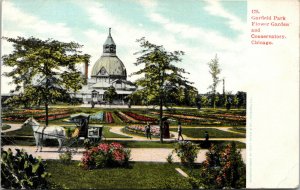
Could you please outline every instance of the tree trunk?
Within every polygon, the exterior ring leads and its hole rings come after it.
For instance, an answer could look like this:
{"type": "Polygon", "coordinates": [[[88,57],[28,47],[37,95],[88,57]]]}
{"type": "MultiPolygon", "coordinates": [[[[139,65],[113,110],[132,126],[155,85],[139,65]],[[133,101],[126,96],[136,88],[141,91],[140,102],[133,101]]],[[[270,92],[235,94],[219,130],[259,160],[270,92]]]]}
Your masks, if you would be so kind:
{"type": "Polygon", "coordinates": [[[48,103],[45,103],[45,109],[46,115],[45,122],[47,128],[48,125],[48,103]]]}
{"type": "Polygon", "coordinates": [[[160,123],[159,121],[160,127],[160,142],[163,143],[163,124],[162,120],[163,114],[163,92],[164,76],[164,72],[160,73],[162,74],[161,77],[160,93],[160,123]]]}
{"type": "Polygon", "coordinates": [[[163,125],[162,121],[163,113],[163,108],[162,110],[163,106],[163,104],[162,95],[160,98],[160,112],[158,113],[160,113],[159,117],[160,121],[159,120],[160,130],[160,142],[163,143],[163,125]]]}

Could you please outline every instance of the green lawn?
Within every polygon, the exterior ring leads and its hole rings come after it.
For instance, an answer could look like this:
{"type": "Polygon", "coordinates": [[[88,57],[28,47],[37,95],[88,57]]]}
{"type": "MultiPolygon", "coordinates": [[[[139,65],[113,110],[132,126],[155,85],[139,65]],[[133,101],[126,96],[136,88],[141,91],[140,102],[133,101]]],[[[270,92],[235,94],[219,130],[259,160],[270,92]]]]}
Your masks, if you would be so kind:
{"type": "Polygon", "coordinates": [[[128,136],[127,136],[114,133],[109,131],[110,129],[110,127],[104,127],[103,130],[103,134],[105,138],[133,138],[128,136]]]}
{"type": "Polygon", "coordinates": [[[229,129],[232,131],[243,133],[246,133],[246,127],[233,127],[229,129]]]}
{"type": "Polygon", "coordinates": [[[28,126],[23,126],[21,129],[13,131],[7,132],[6,135],[19,136],[33,136],[33,132],[32,127],[28,126]]]}
{"type": "MultiPolygon", "coordinates": [[[[205,131],[207,131],[209,135],[210,138],[245,138],[245,135],[243,134],[238,134],[229,132],[216,129],[212,128],[183,128],[182,133],[187,136],[189,137],[196,138],[204,138],[205,136],[205,131]]],[[[169,130],[173,131],[177,131],[177,129],[176,128],[172,128],[169,130]]]]}
{"type": "Polygon", "coordinates": [[[91,188],[102,189],[192,189],[187,179],[179,174],[175,169],[176,167],[180,167],[179,165],[164,163],[144,163],[140,162],[132,163],[129,168],[95,169],[97,170],[85,170],[77,166],[79,162],[75,162],[69,165],[64,165],[58,161],[48,160],[47,163],[47,170],[52,175],[49,179],[50,183],[54,182],[60,187],[74,189],[87,189],[91,188]]]}

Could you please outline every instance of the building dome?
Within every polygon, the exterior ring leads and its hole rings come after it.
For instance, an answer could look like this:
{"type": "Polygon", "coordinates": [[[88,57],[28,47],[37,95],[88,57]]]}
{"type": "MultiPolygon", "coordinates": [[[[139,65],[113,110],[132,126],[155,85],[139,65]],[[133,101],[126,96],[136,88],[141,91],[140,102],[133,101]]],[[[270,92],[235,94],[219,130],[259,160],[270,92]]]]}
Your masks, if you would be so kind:
{"type": "Polygon", "coordinates": [[[109,34],[104,44],[103,45],[103,51],[102,55],[95,63],[92,69],[91,77],[96,77],[109,76],[107,77],[115,76],[119,76],[123,79],[126,79],[127,77],[126,69],[124,65],[120,59],[116,56],[116,46],[113,39],[111,35],[111,28],[109,28],[109,34]]]}
{"type": "Polygon", "coordinates": [[[125,67],[121,60],[116,56],[101,56],[95,63],[92,69],[91,77],[102,76],[121,76],[126,78],[127,76],[125,67]]]}

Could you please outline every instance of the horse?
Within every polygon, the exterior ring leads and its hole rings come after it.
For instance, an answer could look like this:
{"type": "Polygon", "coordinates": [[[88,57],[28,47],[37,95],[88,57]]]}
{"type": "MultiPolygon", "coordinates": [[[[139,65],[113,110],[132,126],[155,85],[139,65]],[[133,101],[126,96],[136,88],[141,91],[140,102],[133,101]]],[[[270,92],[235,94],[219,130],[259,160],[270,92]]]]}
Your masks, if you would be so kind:
{"type": "Polygon", "coordinates": [[[40,145],[40,150],[42,153],[42,140],[45,139],[57,139],[59,144],[59,148],[58,151],[60,151],[61,150],[63,141],[66,137],[65,129],[63,127],[57,126],[47,126],[42,127],[33,117],[29,117],[23,124],[23,126],[26,125],[28,125],[32,127],[34,135],[36,146],[36,152],[37,152],[40,145]]]}

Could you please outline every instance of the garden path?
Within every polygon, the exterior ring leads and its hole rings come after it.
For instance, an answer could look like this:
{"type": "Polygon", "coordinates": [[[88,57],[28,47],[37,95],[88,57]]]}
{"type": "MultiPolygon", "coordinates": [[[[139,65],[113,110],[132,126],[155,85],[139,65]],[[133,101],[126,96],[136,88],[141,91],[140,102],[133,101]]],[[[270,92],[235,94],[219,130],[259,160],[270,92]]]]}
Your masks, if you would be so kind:
{"type": "MultiPolygon", "coordinates": [[[[124,127],[111,127],[110,131],[117,134],[128,136],[132,137],[133,138],[129,140],[133,140],[142,141],[146,141],[149,140],[145,137],[135,135],[124,133],[120,130],[124,127]]],[[[210,140],[222,140],[233,141],[237,141],[241,142],[246,143],[246,138],[210,138],[210,140]]],[[[169,141],[173,141],[177,139],[179,133],[171,131],[169,132],[174,135],[174,137],[169,139],[165,139],[163,140],[169,141]]],[[[188,137],[184,135],[183,134],[183,138],[186,140],[205,140],[205,138],[194,138],[188,137]]],[[[124,138],[113,138],[116,140],[124,140],[124,138]]],[[[156,140],[152,139],[152,141],[158,141],[160,140],[156,140]]],[[[216,127],[211,127],[212,128],[214,128],[221,129],[216,127]]]]}
{"type": "Polygon", "coordinates": [[[23,124],[19,124],[7,123],[3,123],[3,125],[6,124],[11,126],[12,127],[6,130],[0,131],[3,133],[4,133],[17,130],[20,129],[21,129],[22,125],[23,124]]]}
{"type": "MultiPolygon", "coordinates": [[[[171,153],[173,149],[169,148],[131,148],[131,161],[136,161],[157,162],[167,162],[166,160],[167,156],[171,153]]],[[[16,148],[17,149],[22,149],[26,150],[28,154],[32,154],[34,157],[39,156],[44,159],[59,159],[59,154],[56,147],[43,147],[43,152],[35,152],[35,147],[33,146],[12,146],[8,145],[10,146],[3,146],[4,150],[6,150],[10,147],[14,152],[16,148]]],[[[208,150],[206,149],[202,149],[198,154],[196,162],[199,163],[204,161],[205,159],[205,155],[208,150]]],[[[73,160],[81,160],[84,149],[82,148],[81,147],[77,153],[73,155],[73,160]]],[[[244,161],[245,163],[246,161],[246,149],[241,149],[241,154],[244,161]]],[[[178,157],[177,157],[174,152],[173,157],[174,162],[178,162],[180,161],[178,157]]]]}
{"type": "Polygon", "coordinates": [[[224,131],[238,134],[245,134],[245,133],[234,131],[233,131],[229,129],[233,127],[206,127],[209,128],[213,128],[224,131]]]}

